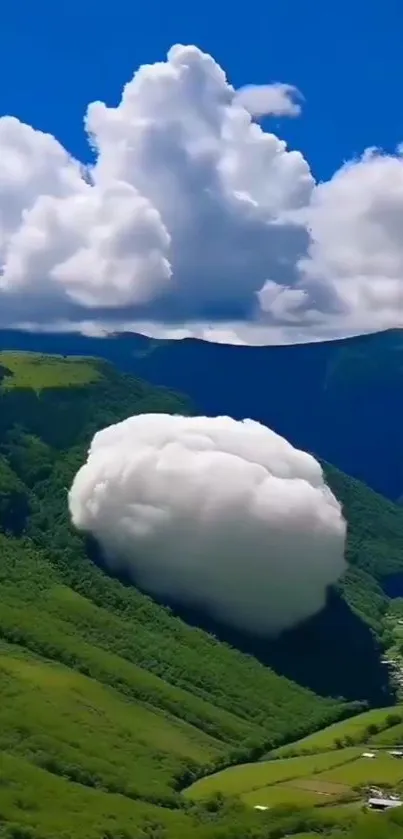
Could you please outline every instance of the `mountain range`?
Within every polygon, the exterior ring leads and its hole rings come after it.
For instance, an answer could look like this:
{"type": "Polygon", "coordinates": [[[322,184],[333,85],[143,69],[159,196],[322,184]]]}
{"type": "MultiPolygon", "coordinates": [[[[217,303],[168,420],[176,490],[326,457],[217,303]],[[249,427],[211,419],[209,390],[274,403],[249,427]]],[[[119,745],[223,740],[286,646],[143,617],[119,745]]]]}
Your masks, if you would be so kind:
{"type": "Polygon", "coordinates": [[[298,447],[313,453],[393,500],[399,500],[403,493],[403,433],[401,419],[403,408],[403,329],[329,342],[275,347],[228,346],[193,339],[175,340],[157,340],[129,333],[100,338],[71,334],[39,334],[6,330],[0,332],[0,348],[75,355],[92,355],[112,361],[120,370],[141,377],[154,384],[164,386],[186,394],[192,401],[197,411],[209,415],[227,414],[237,419],[249,417],[268,425],[298,447]]]}

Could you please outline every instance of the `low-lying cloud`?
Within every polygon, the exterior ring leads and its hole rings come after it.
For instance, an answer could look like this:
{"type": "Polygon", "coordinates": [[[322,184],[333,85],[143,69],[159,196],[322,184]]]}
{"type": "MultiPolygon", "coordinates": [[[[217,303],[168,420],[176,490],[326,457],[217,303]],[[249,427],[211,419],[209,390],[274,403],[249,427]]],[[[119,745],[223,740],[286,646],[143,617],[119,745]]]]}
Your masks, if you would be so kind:
{"type": "Polygon", "coordinates": [[[92,165],[84,167],[52,136],[35,129],[10,116],[0,117],[0,325],[100,331],[125,329],[175,337],[188,335],[239,343],[282,343],[344,336],[403,324],[403,238],[400,231],[403,212],[403,156],[399,147],[393,155],[372,149],[342,167],[328,182],[316,184],[308,162],[298,150],[288,150],[283,140],[254,121],[254,116],[295,117],[301,112],[301,94],[291,83],[248,85],[236,91],[215,59],[194,46],[175,45],[163,61],[140,67],[123,89],[120,102],[114,107],[97,100],[89,105],[84,122],[94,156],[92,165]]]}
{"type": "Polygon", "coordinates": [[[336,582],[345,569],[344,552],[346,528],[340,505],[326,485],[320,464],[311,456],[299,450],[271,430],[252,420],[236,421],[227,417],[207,418],[152,414],[135,416],[95,434],[86,460],[73,481],[68,501],[74,527],[93,535],[101,546],[106,564],[113,571],[124,570],[148,592],[207,611],[210,615],[237,628],[255,633],[274,635],[319,611],[325,603],[327,587],[336,582]]]}

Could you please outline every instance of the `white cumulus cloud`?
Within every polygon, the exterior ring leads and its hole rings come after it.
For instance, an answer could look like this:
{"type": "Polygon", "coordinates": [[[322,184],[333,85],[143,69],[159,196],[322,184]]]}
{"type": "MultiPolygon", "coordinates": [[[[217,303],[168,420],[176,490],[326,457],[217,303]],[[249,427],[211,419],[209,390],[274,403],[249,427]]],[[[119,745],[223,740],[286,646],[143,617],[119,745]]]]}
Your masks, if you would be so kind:
{"type": "Polygon", "coordinates": [[[269,429],[252,420],[236,421],[227,417],[208,418],[153,414],[135,416],[95,434],[86,461],[75,477],[69,495],[69,509],[74,526],[95,536],[111,569],[124,569],[147,591],[203,608],[215,617],[241,629],[261,634],[276,634],[317,612],[324,605],[328,586],[336,582],[345,569],[344,550],[346,527],[339,504],[325,483],[321,467],[313,457],[297,449],[269,429]]]}
{"type": "Polygon", "coordinates": [[[17,325],[109,331],[120,329],[147,330],[150,334],[189,335],[246,343],[278,343],[320,339],[403,325],[403,238],[400,233],[403,204],[403,157],[399,148],[394,155],[371,150],[342,166],[329,181],[316,184],[305,156],[255,122],[253,117],[267,114],[295,116],[300,110],[301,94],[292,84],[249,85],[236,91],[215,59],[194,46],[175,45],[163,61],[140,67],[123,89],[120,100],[114,107],[100,101],[89,103],[85,124],[94,157],[92,165],[84,167],[53,137],[8,116],[0,117],[0,326],[17,325]]]}
{"type": "Polygon", "coordinates": [[[246,85],[239,89],[236,94],[236,102],[243,107],[253,116],[257,117],[266,115],[287,116],[298,116],[301,112],[301,106],[298,100],[302,97],[297,88],[292,85],[281,83],[275,83],[267,85],[246,85]]]}
{"type": "Polygon", "coordinates": [[[375,150],[368,150],[361,158],[342,167],[329,182],[319,184],[314,191],[306,214],[311,233],[311,241],[307,255],[300,261],[301,282],[312,304],[316,305],[317,315],[323,310],[327,315],[330,327],[337,331],[350,333],[403,325],[403,243],[402,230],[403,208],[403,158],[399,150],[394,156],[381,154],[375,150]]]}

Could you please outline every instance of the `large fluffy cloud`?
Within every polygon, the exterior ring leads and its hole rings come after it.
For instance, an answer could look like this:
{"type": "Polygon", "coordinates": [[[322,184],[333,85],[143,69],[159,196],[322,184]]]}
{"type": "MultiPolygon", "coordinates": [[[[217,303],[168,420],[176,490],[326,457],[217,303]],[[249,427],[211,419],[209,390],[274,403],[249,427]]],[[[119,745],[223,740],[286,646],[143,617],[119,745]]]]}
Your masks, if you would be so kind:
{"type": "Polygon", "coordinates": [[[0,118],[0,325],[32,324],[112,330],[118,328],[140,329],[152,334],[193,334],[213,339],[265,343],[334,337],[402,324],[403,240],[399,231],[403,208],[403,157],[371,151],[342,167],[328,183],[315,184],[306,159],[252,119],[261,114],[294,116],[300,111],[299,93],[291,84],[251,85],[235,91],[214,59],[193,46],[176,46],[169,51],[166,61],[141,67],[124,88],[120,102],[114,107],[97,101],[89,104],[85,124],[94,154],[93,166],[83,167],[52,137],[7,116],[0,118]]]}
{"type": "Polygon", "coordinates": [[[327,589],[344,571],[345,524],[339,504],[326,485],[319,463],[311,456],[296,449],[276,433],[251,420],[236,421],[227,417],[209,418],[152,414],[131,417],[94,435],[87,461],[77,473],[69,494],[69,507],[74,526],[93,535],[103,548],[106,562],[112,569],[123,568],[148,591],[203,608],[223,621],[248,631],[275,634],[313,614],[324,605],[327,589]]]}

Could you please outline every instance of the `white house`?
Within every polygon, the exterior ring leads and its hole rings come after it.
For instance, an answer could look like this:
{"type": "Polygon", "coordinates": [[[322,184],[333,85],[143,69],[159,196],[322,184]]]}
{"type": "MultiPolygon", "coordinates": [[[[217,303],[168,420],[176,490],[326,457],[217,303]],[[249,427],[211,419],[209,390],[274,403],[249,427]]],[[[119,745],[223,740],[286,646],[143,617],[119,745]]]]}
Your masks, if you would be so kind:
{"type": "Polygon", "coordinates": [[[398,807],[402,806],[403,802],[394,798],[372,797],[374,798],[369,798],[367,804],[371,809],[384,811],[389,809],[398,807]]]}

